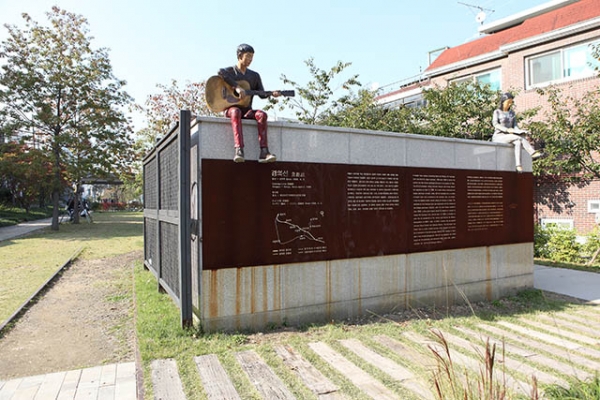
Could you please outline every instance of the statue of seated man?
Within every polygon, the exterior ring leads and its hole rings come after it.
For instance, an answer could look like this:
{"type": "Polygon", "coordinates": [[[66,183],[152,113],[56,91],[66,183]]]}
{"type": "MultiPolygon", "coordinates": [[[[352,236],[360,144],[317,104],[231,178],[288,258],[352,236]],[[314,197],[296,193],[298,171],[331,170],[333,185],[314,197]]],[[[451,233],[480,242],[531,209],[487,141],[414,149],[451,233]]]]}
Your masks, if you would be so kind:
{"type": "MultiPolygon", "coordinates": [[[[259,162],[263,163],[276,161],[276,156],[270,153],[268,148],[267,129],[267,120],[268,116],[263,110],[252,110],[252,96],[247,106],[234,105],[228,108],[224,112],[225,116],[230,118],[233,130],[235,150],[233,160],[236,162],[244,162],[244,146],[241,119],[256,119],[258,127],[258,138],[260,149],[259,162]]],[[[218,73],[233,89],[242,100],[247,96],[246,90],[238,82],[243,81],[250,85],[248,90],[257,91],[264,91],[260,75],[256,72],[248,68],[253,60],[254,52],[253,47],[247,44],[240,44],[237,49],[237,61],[236,65],[229,67],[220,69],[218,73]]],[[[280,92],[276,91],[272,93],[273,98],[280,96],[280,92]]],[[[266,98],[266,96],[260,98],[266,98]]]]}
{"type": "Polygon", "coordinates": [[[510,93],[504,93],[501,97],[498,108],[494,111],[492,124],[495,130],[492,138],[492,142],[505,143],[511,143],[514,145],[516,169],[519,173],[523,171],[521,163],[521,146],[531,155],[531,157],[534,161],[544,155],[539,151],[534,149],[532,145],[528,141],[526,136],[527,132],[521,129],[517,126],[516,115],[512,107],[514,103],[514,96],[510,93]]]}

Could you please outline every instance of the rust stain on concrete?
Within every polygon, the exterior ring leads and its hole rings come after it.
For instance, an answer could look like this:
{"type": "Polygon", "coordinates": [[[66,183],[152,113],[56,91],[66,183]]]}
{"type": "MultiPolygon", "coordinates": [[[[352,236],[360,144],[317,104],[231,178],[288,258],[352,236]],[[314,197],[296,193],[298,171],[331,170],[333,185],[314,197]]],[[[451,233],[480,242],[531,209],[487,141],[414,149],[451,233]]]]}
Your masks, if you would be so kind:
{"type": "Polygon", "coordinates": [[[209,317],[214,317],[218,316],[219,310],[219,306],[218,275],[219,271],[206,271],[203,273],[209,273],[209,278],[210,286],[208,295],[209,311],[209,317]]]}

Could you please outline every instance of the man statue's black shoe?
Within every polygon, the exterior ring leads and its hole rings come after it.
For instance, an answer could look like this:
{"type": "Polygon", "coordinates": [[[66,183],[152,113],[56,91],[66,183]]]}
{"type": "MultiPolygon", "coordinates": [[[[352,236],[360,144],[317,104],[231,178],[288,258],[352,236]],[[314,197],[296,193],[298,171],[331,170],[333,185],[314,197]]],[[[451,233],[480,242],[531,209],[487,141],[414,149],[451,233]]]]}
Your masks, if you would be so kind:
{"type": "Polygon", "coordinates": [[[270,153],[269,152],[268,148],[265,147],[260,149],[259,163],[266,163],[275,162],[276,160],[276,156],[270,153]]]}
{"type": "Polygon", "coordinates": [[[245,161],[244,156],[244,152],[242,148],[237,148],[236,146],[235,150],[235,154],[233,160],[234,162],[239,163],[243,162],[245,161]]]}

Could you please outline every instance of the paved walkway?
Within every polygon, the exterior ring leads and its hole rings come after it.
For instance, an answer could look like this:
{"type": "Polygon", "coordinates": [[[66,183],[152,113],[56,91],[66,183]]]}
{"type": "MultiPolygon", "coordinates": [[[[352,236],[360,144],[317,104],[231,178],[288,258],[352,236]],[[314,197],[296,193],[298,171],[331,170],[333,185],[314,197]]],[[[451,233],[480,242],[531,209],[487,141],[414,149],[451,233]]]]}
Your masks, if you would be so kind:
{"type": "Polygon", "coordinates": [[[133,400],[137,399],[136,367],[134,362],[114,364],[95,367],[15,379],[0,383],[0,399],[5,400],[29,399],[42,400],[69,399],[90,399],[133,400]]]}
{"type": "Polygon", "coordinates": [[[597,273],[550,267],[536,265],[534,271],[534,288],[546,291],[557,293],[600,304],[600,273],[597,273]]]}
{"type": "Polygon", "coordinates": [[[43,219],[34,221],[26,222],[16,225],[5,227],[0,227],[0,242],[11,239],[17,238],[31,233],[44,228],[50,226],[52,219],[50,218],[43,219]]]}
{"type": "MultiPolygon", "coordinates": [[[[539,316],[535,321],[524,320],[522,325],[501,321],[493,326],[489,324],[479,324],[479,334],[484,331],[501,345],[507,339],[507,352],[546,366],[556,372],[545,373],[519,359],[512,361],[522,374],[535,373],[539,381],[564,384],[563,376],[574,375],[579,378],[589,376],[600,369],[600,310],[578,315],[539,316]],[[540,351],[526,350],[509,343],[512,339],[515,344],[528,345],[540,351]],[[563,364],[548,356],[561,356],[571,363],[563,364]],[[573,363],[584,368],[573,368],[573,363]]],[[[0,383],[0,400],[17,399],[49,400],[54,399],[92,399],[133,400],[137,399],[136,366],[131,362],[16,379],[0,383]]],[[[534,271],[534,288],[561,294],[600,304],[600,274],[535,265],[534,271]]],[[[398,398],[385,385],[362,370],[325,343],[317,342],[310,344],[311,349],[325,362],[343,374],[364,393],[373,398],[398,398]]],[[[423,398],[433,398],[426,388],[428,384],[395,362],[376,353],[358,341],[340,341],[341,345],[348,348],[360,358],[380,369],[397,381],[415,396],[423,398]]],[[[290,346],[275,346],[274,350],[291,371],[319,398],[330,399],[343,398],[334,385],[290,346]]],[[[258,354],[250,351],[235,354],[235,358],[254,385],[256,391],[267,398],[293,398],[289,391],[258,354]]],[[[200,378],[209,398],[239,398],[217,357],[209,355],[195,358],[200,378]]],[[[152,365],[152,375],[155,397],[171,400],[185,399],[174,360],[156,360],[152,365]]],[[[51,220],[47,219],[0,229],[0,241],[22,236],[50,225],[51,220]]],[[[420,355],[413,353],[397,339],[381,336],[372,339],[409,360],[420,355]]],[[[472,347],[476,341],[462,339],[458,333],[462,332],[473,339],[478,336],[476,332],[458,327],[455,332],[444,332],[444,336],[455,346],[464,347],[468,344],[472,347]]],[[[412,332],[401,339],[430,348],[436,344],[430,340],[412,332]]],[[[466,367],[473,366],[474,360],[454,352],[455,361],[466,367]]],[[[512,379],[510,384],[519,391],[528,389],[528,383],[512,379]]],[[[420,365],[427,360],[417,358],[413,360],[420,365]]]]}

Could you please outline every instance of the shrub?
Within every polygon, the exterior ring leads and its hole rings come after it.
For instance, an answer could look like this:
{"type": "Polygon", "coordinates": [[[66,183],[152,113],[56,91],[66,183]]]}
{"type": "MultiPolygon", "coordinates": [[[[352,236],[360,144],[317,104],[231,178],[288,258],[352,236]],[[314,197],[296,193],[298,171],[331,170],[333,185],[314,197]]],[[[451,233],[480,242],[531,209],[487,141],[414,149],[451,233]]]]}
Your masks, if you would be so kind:
{"type": "Polygon", "coordinates": [[[550,238],[550,233],[540,225],[536,224],[534,227],[534,257],[540,258],[551,259],[547,246],[548,242],[550,238]]]}
{"type": "Polygon", "coordinates": [[[600,227],[596,226],[592,232],[588,235],[585,242],[581,247],[581,254],[584,259],[590,260],[591,264],[597,265],[600,257],[597,253],[600,249],[600,227]]]}
{"type": "Polygon", "coordinates": [[[576,239],[577,238],[576,233],[573,229],[567,229],[554,226],[550,226],[543,229],[548,236],[548,238],[544,246],[539,249],[540,257],[548,258],[554,261],[576,263],[581,261],[580,250],[581,252],[581,246],[576,239]]]}

